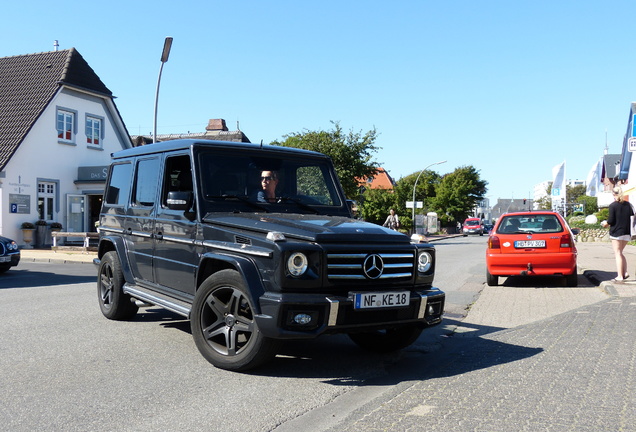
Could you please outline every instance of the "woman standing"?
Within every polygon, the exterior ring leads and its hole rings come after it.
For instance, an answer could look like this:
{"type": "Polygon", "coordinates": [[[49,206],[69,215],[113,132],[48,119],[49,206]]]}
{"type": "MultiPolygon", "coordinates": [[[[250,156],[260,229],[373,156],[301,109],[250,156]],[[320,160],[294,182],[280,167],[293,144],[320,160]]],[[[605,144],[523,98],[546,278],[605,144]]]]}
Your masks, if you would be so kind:
{"type": "Polygon", "coordinates": [[[611,281],[615,282],[624,282],[629,276],[627,273],[627,262],[623,252],[624,248],[631,239],[631,217],[634,213],[630,203],[624,200],[623,192],[621,187],[618,186],[613,188],[612,192],[615,201],[609,205],[609,218],[600,224],[604,227],[610,226],[609,232],[615,256],[617,269],[617,277],[611,281]]]}

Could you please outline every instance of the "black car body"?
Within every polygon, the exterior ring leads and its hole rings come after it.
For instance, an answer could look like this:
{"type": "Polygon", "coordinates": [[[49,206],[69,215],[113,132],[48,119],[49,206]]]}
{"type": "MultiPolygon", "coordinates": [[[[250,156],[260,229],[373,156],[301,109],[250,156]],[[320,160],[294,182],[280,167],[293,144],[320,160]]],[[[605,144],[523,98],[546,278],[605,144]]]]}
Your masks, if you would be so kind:
{"type": "Polygon", "coordinates": [[[412,244],[404,234],[351,218],[351,214],[330,159],[322,154],[296,149],[240,143],[176,140],[114,153],[100,219],[98,294],[103,314],[112,319],[128,319],[138,311],[134,299],[169,309],[191,319],[193,336],[201,353],[217,367],[240,371],[256,366],[274,355],[281,339],[310,339],[326,333],[348,333],[360,346],[381,351],[403,348],[415,340],[423,328],[441,323],[445,294],[432,286],[435,269],[435,248],[429,244],[412,244]],[[279,190],[272,202],[259,202],[259,178],[265,170],[279,175],[279,190]]]}
{"type": "Polygon", "coordinates": [[[21,255],[17,244],[15,241],[5,237],[0,236],[0,273],[4,273],[10,269],[10,268],[18,265],[20,260],[21,255]]]}

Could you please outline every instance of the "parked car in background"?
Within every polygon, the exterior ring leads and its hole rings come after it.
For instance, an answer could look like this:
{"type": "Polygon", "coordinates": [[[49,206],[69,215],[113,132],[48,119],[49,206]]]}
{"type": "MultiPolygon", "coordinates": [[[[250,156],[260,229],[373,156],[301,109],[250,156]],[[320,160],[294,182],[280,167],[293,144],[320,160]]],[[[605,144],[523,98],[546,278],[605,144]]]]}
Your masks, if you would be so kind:
{"type": "Polygon", "coordinates": [[[0,273],[4,273],[14,266],[17,266],[20,260],[20,252],[17,244],[15,241],[5,237],[0,236],[0,273]]]}
{"type": "Polygon", "coordinates": [[[467,218],[464,222],[462,229],[463,236],[466,236],[470,234],[477,234],[483,237],[484,231],[482,220],[479,218],[467,218]]]}
{"type": "Polygon", "coordinates": [[[483,225],[484,229],[484,233],[489,234],[494,226],[495,225],[489,222],[484,222],[483,225]]]}
{"type": "Polygon", "coordinates": [[[565,277],[567,285],[571,287],[577,286],[577,251],[574,239],[574,233],[579,233],[577,228],[573,232],[561,215],[555,212],[545,211],[541,212],[520,212],[506,214],[500,217],[489,237],[486,253],[487,277],[487,285],[492,286],[498,285],[498,278],[504,276],[543,276],[552,275],[565,277]]]}

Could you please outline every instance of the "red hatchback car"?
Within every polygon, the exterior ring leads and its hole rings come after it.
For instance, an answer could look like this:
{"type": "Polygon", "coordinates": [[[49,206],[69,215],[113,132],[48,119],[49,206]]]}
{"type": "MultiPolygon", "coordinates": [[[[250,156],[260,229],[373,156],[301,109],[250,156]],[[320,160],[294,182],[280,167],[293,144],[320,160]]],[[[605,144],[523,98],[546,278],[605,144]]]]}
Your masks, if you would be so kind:
{"type": "Polygon", "coordinates": [[[571,287],[577,286],[577,250],[575,244],[573,232],[560,214],[548,211],[508,213],[500,217],[490,234],[486,251],[487,281],[488,286],[497,286],[499,276],[537,276],[556,275],[565,276],[567,285],[571,287]]]}

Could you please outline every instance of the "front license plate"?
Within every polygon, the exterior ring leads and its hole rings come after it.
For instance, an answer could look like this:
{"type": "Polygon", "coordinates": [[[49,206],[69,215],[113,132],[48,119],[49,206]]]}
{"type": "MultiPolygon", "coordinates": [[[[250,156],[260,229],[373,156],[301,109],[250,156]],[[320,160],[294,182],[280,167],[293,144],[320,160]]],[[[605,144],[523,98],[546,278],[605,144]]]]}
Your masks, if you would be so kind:
{"type": "Polygon", "coordinates": [[[408,306],[410,298],[408,291],[401,291],[399,292],[384,292],[362,293],[355,293],[355,301],[354,308],[357,309],[382,308],[393,307],[399,307],[408,306]]]}
{"type": "Polygon", "coordinates": [[[515,244],[515,248],[542,248],[546,247],[545,240],[528,240],[524,241],[515,241],[514,246],[515,244]]]}
{"type": "Polygon", "coordinates": [[[9,262],[11,261],[11,257],[9,256],[3,256],[1,257],[0,258],[0,262],[9,262]]]}

